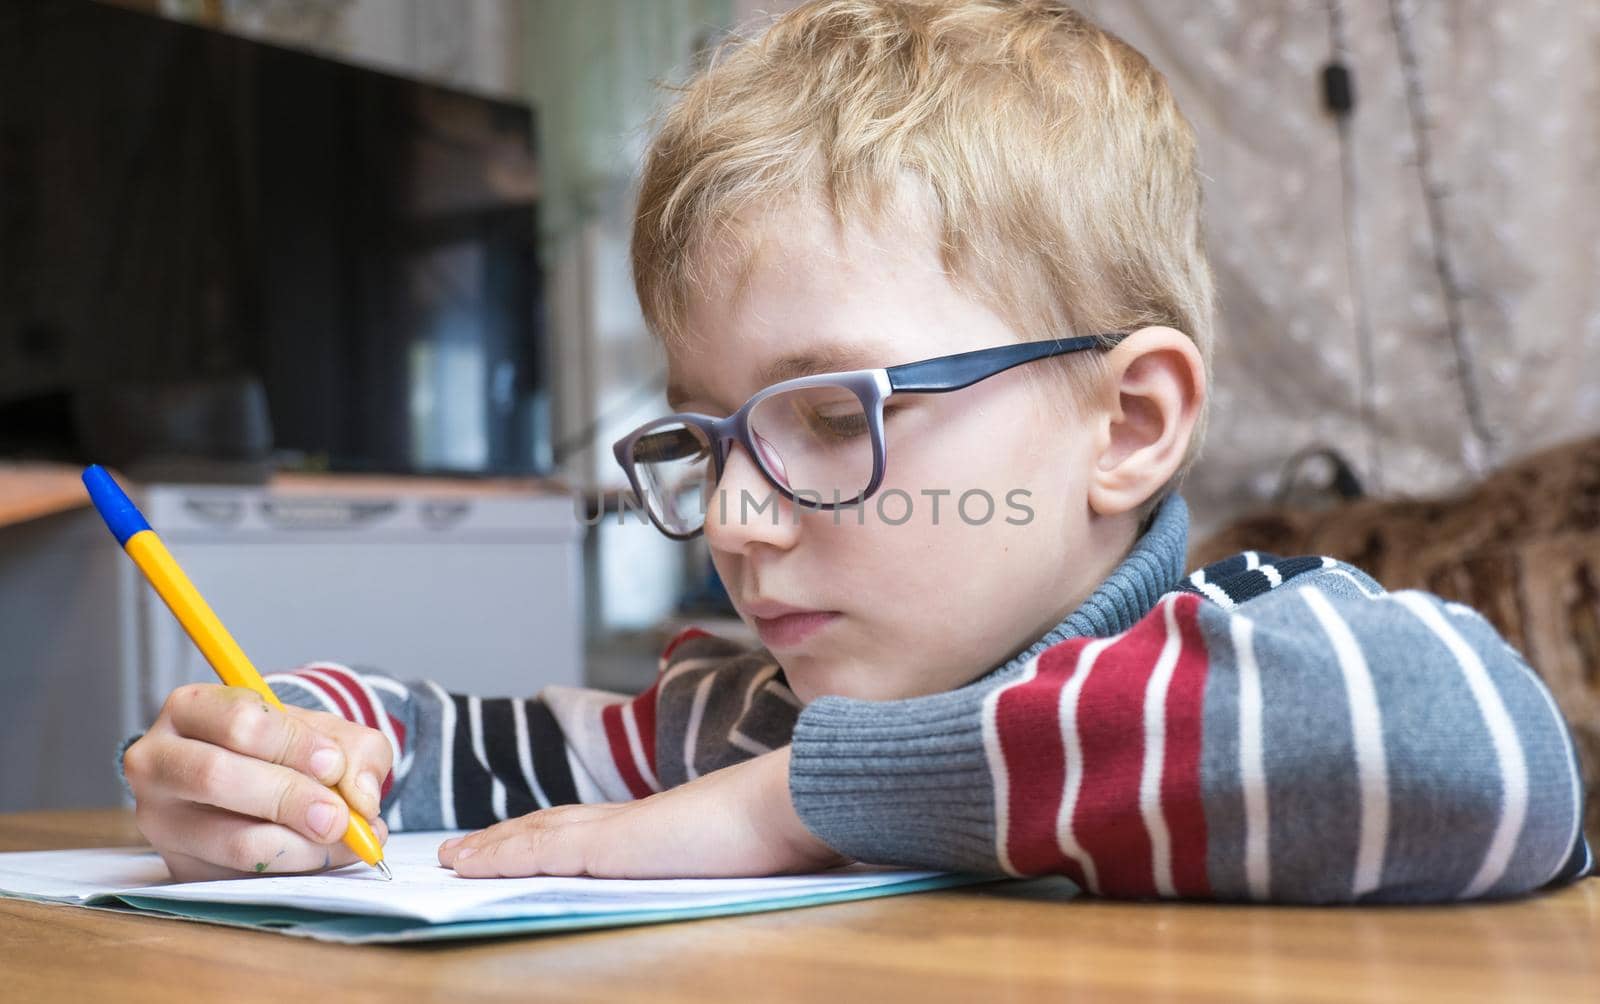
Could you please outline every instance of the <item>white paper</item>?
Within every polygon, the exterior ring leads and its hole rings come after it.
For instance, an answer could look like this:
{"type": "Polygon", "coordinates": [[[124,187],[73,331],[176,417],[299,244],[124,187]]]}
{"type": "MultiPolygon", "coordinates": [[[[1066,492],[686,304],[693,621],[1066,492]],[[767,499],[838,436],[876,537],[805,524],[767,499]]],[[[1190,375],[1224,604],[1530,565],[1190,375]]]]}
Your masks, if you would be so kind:
{"type": "Polygon", "coordinates": [[[758,878],[640,880],[543,877],[504,879],[466,879],[437,863],[437,848],[444,839],[458,834],[443,832],[407,832],[392,835],[385,848],[385,860],[395,875],[390,883],[363,863],[318,875],[274,876],[180,884],[170,882],[166,868],[155,853],[128,848],[0,854],[0,894],[82,903],[101,896],[126,895],[195,902],[272,905],[355,915],[406,917],[433,923],[476,920],[682,910],[872,888],[924,879],[941,873],[857,866],[811,875],[758,878]]]}

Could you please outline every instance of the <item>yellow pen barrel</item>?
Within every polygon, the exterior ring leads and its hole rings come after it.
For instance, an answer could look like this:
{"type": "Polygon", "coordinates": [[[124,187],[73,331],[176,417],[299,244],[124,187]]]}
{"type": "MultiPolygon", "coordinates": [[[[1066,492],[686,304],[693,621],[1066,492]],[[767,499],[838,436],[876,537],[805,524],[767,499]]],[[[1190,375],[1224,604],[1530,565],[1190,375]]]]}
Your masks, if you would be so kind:
{"type": "MultiPolygon", "coordinates": [[[[155,533],[144,529],[129,537],[123,547],[147,578],[218,675],[226,685],[246,688],[258,694],[272,706],[281,710],[283,706],[155,533]]],[[[343,841],[366,865],[375,866],[383,857],[381,846],[369,824],[352,811],[343,841]]]]}
{"type": "Polygon", "coordinates": [[[225,684],[252,690],[274,707],[282,709],[283,705],[262,679],[240,647],[228,632],[155,533],[146,529],[131,536],[125,544],[125,550],[151,582],[160,596],[225,684]]]}

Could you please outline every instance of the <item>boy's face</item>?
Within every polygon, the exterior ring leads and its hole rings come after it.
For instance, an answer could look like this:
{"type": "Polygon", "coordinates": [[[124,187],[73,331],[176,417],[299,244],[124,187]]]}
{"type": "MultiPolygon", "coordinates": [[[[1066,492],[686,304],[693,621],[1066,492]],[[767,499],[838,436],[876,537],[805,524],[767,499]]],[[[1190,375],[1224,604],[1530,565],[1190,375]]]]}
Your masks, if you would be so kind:
{"type": "MultiPolygon", "coordinates": [[[[830,512],[796,507],[777,497],[742,447],[734,447],[718,488],[726,503],[709,502],[705,531],[715,565],[741,616],[777,658],[802,701],[830,694],[886,700],[949,690],[1004,662],[1075,608],[1123,556],[1132,538],[1132,519],[1098,517],[1088,505],[1088,475],[1099,449],[1090,414],[1065,403],[1066,387],[1048,363],[1031,363],[953,393],[894,395],[885,406],[886,472],[882,487],[859,508],[830,512]],[[762,511],[740,504],[744,492],[757,503],[778,499],[762,511]]],[[[686,320],[695,345],[668,351],[672,409],[727,416],[781,371],[785,376],[887,366],[1023,340],[999,316],[961,291],[944,275],[927,209],[909,195],[893,227],[839,229],[826,209],[805,201],[757,225],[754,257],[742,292],[735,285],[744,258],[708,262],[720,277],[690,304],[686,320]]]]}

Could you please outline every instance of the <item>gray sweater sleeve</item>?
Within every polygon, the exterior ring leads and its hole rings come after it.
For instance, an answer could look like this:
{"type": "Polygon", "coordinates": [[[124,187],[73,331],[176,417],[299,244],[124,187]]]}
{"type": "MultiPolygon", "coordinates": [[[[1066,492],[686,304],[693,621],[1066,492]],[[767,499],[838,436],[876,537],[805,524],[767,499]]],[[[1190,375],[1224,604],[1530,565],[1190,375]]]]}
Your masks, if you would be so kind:
{"type": "Polygon", "coordinates": [[[1058,873],[1106,896],[1204,898],[1306,902],[1427,901],[1514,895],[1587,873],[1593,860],[1580,832],[1583,791],[1570,734],[1547,690],[1525,661],[1476,612],[1421,592],[1385,593],[1365,573],[1329,559],[1310,558],[1197,573],[1124,631],[1060,640],[1020,663],[949,694],[883,703],[823,697],[802,711],[792,739],[791,792],[803,820],[824,842],[859,860],[1025,875],[1058,873]]]}
{"type": "Polygon", "coordinates": [[[696,629],[677,636],[662,654],[657,682],[635,697],[584,688],[550,687],[530,698],[489,698],[450,693],[434,682],[406,683],[332,663],[317,663],[266,678],[283,702],[332,713],[383,732],[395,749],[395,770],[384,786],[383,813],[392,830],[477,828],[558,804],[638,799],[786,743],[800,702],[779,679],[779,667],[765,651],[750,651],[696,629]]]}

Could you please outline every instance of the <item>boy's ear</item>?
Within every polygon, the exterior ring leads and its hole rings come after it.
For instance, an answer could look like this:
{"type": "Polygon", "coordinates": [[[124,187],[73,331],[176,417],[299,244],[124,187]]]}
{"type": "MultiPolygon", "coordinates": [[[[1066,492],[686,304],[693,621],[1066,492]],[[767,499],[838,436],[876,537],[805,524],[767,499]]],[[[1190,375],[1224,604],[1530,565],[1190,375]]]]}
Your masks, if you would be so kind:
{"type": "Polygon", "coordinates": [[[1204,405],[1207,390],[1205,369],[1199,350],[1188,336],[1168,327],[1147,327],[1130,334],[1105,356],[1109,371],[1106,397],[1097,415],[1097,452],[1089,483],[1089,504],[1098,515],[1114,516],[1132,512],[1168,483],[1182,465],[1204,405]]]}

